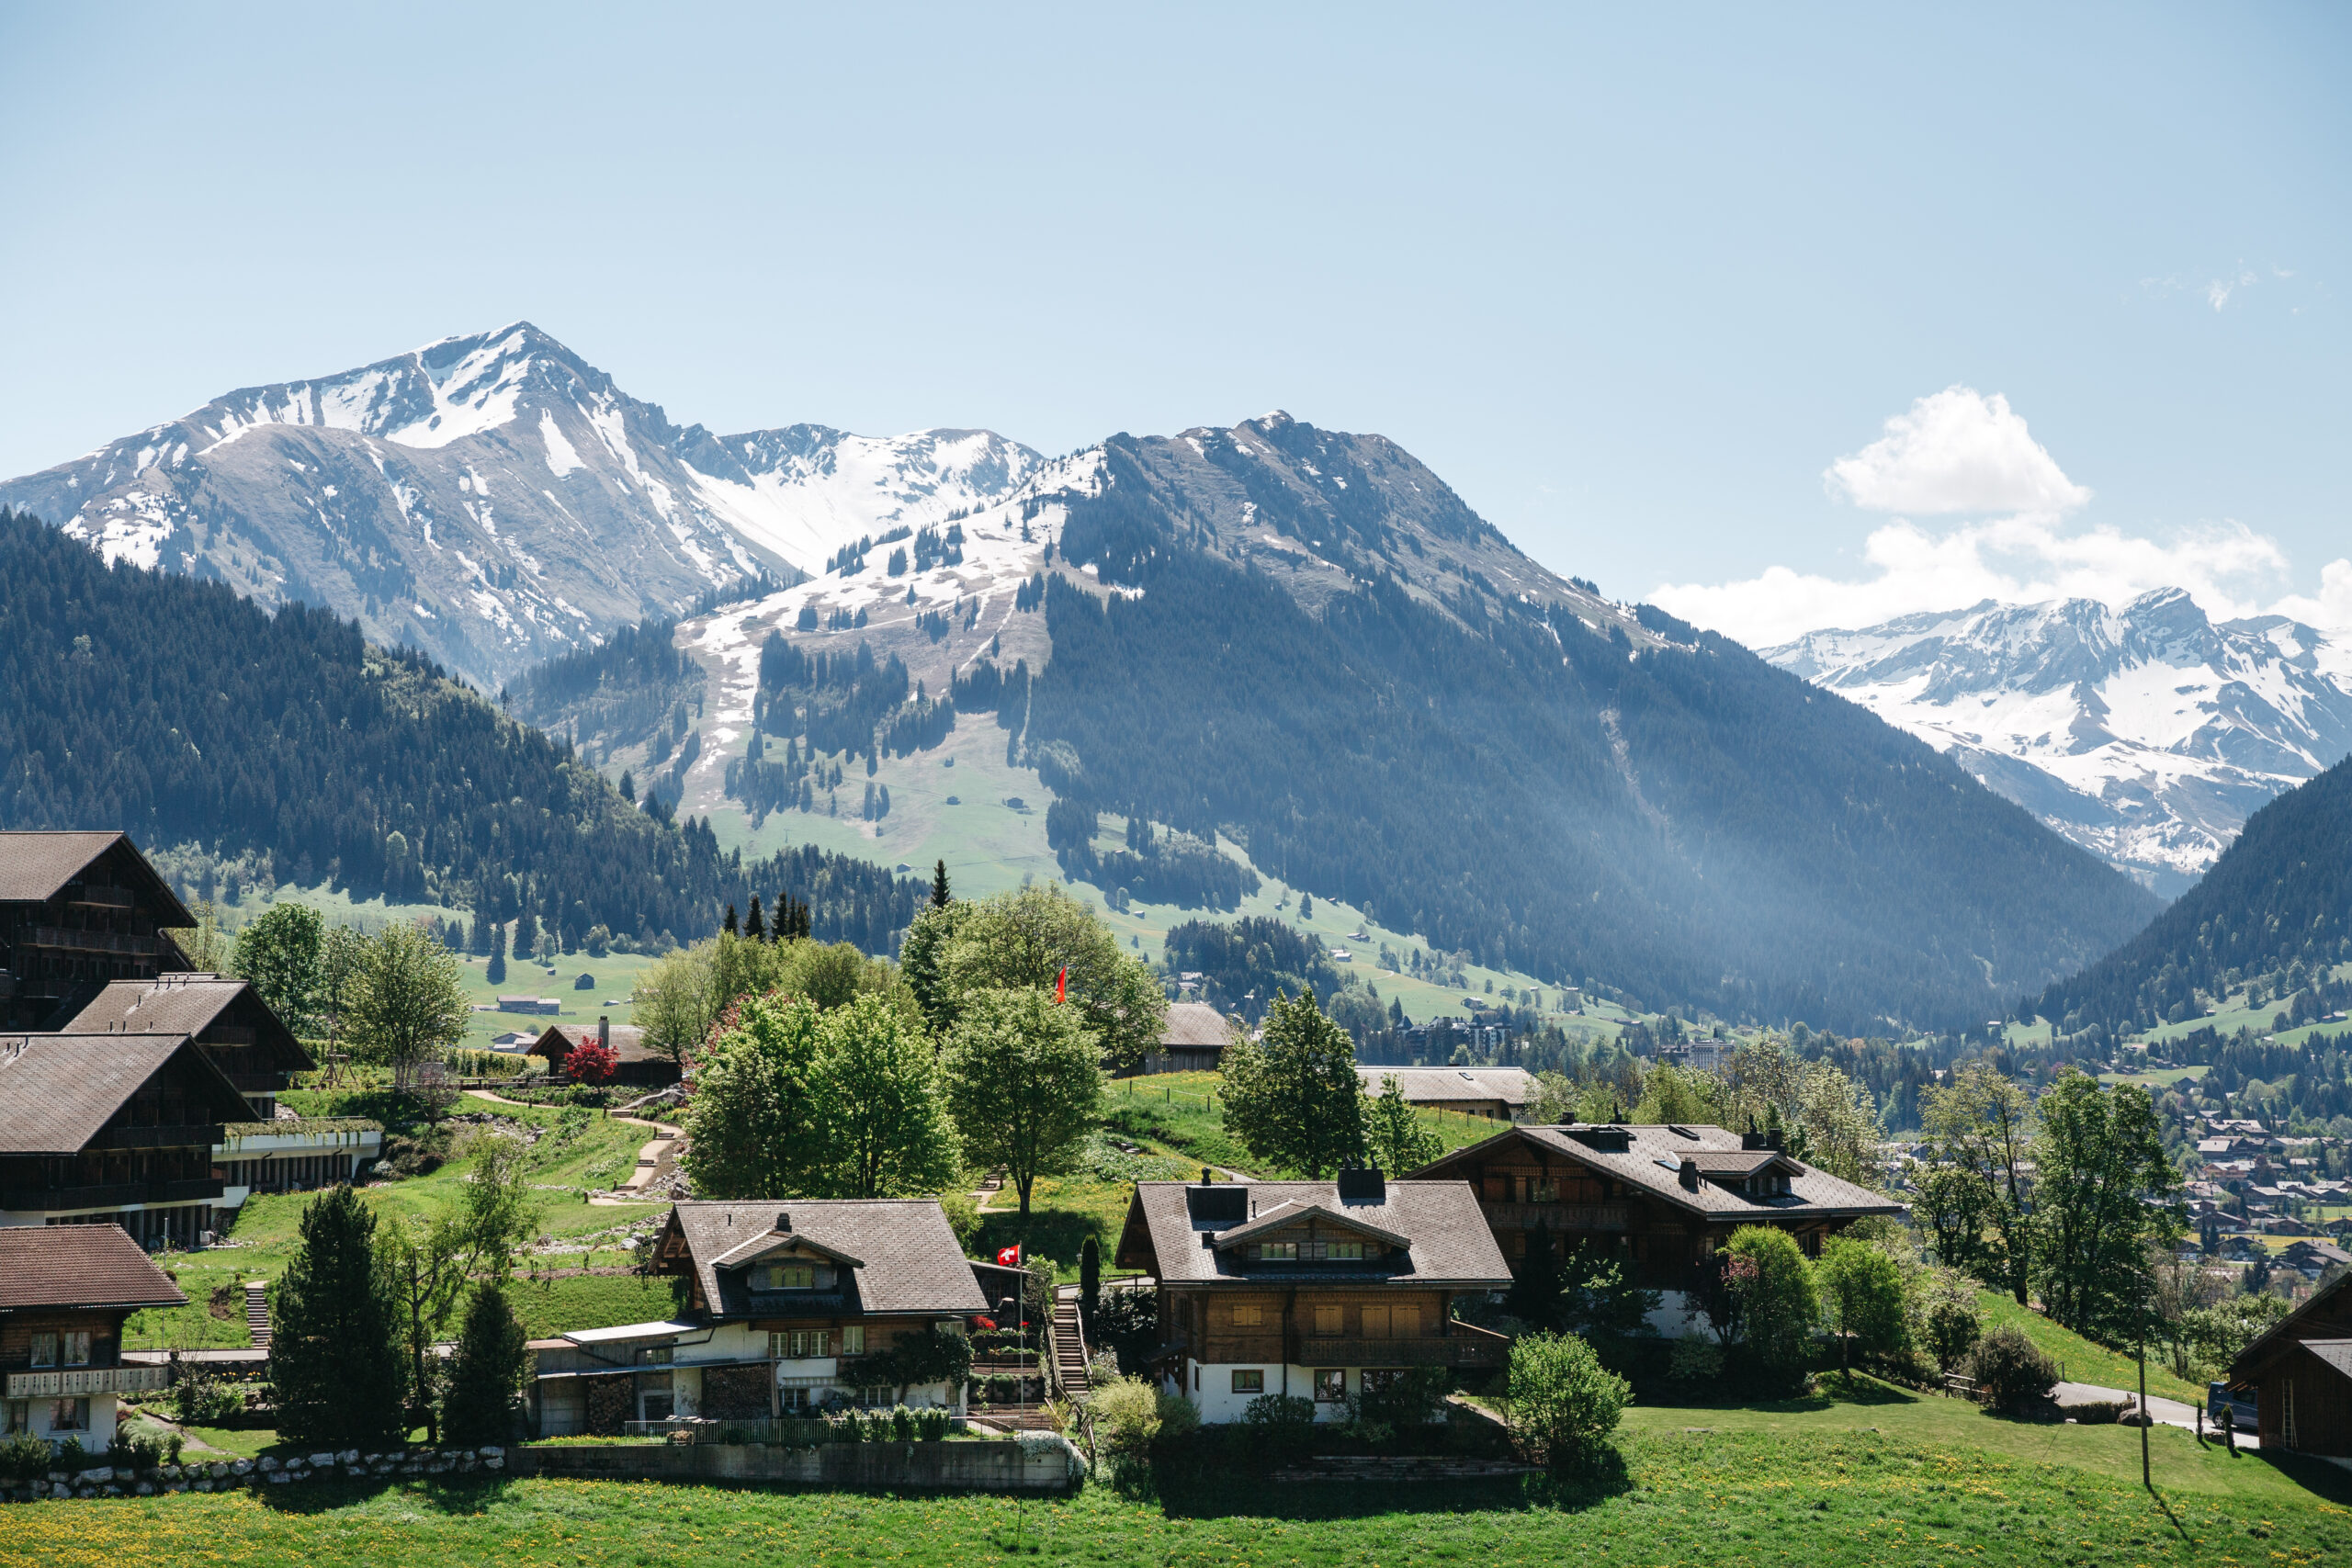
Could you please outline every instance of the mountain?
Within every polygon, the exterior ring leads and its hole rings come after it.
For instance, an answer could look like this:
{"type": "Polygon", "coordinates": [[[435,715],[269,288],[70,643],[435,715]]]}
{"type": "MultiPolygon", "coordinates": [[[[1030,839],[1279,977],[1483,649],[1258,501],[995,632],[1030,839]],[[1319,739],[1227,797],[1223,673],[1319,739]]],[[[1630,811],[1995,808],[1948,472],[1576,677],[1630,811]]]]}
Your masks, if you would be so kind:
{"type": "Polygon", "coordinates": [[[758,601],[682,623],[676,641],[709,671],[699,749],[676,781],[691,808],[729,793],[752,814],[825,808],[864,772],[869,819],[889,808],[872,783],[877,757],[922,751],[984,711],[1054,798],[1046,825],[1067,869],[1111,895],[1155,875],[1211,908],[1231,905],[1208,857],[1241,858],[1244,893],[1263,874],[1481,962],[1568,985],[1597,976],[1649,1001],[1884,1033],[1891,1021],[1973,1023],[2120,943],[2160,908],[2157,899],[1991,792],[1928,746],[1736,647],[1647,606],[1623,606],[1530,560],[1409,454],[1385,438],[1323,431],[1282,414],[1146,439],[1125,434],[1043,467],[998,502],[758,601]],[[1101,812],[1129,818],[1126,849],[1096,840],[1101,812]]]}
{"type": "Polygon", "coordinates": [[[886,953],[911,919],[919,884],[861,861],[800,847],[753,863],[720,849],[707,824],[676,825],[632,807],[565,745],[515,721],[420,657],[368,646],[356,625],[321,609],[288,604],[272,615],[223,585],[119,562],[109,569],[93,550],[28,515],[0,509],[0,828],[103,827],[127,829],[166,874],[189,891],[324,883],[356,898],[436,904],[512,919],[525,909],[576,943],[596,926],[628,939],[692,939],[716,929],[722,903],[787,891],[813,904],[815,933],[886,953]]]}
{"type": "MultiPolygon", "coordinates": [[[[2260,977],[2291,1020],[2310,1017],[2312,1005],[2294,1010],[2295,1000],[2328,986],[2332,966],[2352,959],[2352,761],[2345,761],[2258,808],[2202,878],[2142,932],[2080,975],[2049,987],[2039,1000],[2040,1012],[2070,1032],[2089,1024],[2139,1029],[2199,1015],[2245,983],[2260,977]]],[[[2326,1006],[2342,1007],[2344,991],[2329,992],[2326,1006]]]]}
{"type": "Polygon", "coordinates": [[[2148,592],[2118,610],[2086,599],[2011,606],[1988,601],[1963,611],[1907,615],[1862,631],[1818,631],[1762,655],[1924,739],[1984,783],[2166,897],[2178,896],[2217,859],[2256,809],[2352,752],[2352,646],[2277,615],[2214,625],[2183,591],[2148,592]]]}
{"type": "Polygon", "coordinates": [[[74,461],[0,485],[0,504],[35,513],[117,558],[219,580],[268,607],[298,600],[356,620],[371,641],[413,646],[491,690],[522,669],[649,615],[680,613],[715,587],[766,572],[792,581],[865,535],[935,520],[1009,490],[1036,467],[1036,454],[988,432],[937,430],[882,440],[807,424],[728,436],[673,425],[662,409],[625,395],[606,375],[526,321],[492,333],[448,339],[339,376],[239,389],[175,421],[113,442],[74,461]]]}

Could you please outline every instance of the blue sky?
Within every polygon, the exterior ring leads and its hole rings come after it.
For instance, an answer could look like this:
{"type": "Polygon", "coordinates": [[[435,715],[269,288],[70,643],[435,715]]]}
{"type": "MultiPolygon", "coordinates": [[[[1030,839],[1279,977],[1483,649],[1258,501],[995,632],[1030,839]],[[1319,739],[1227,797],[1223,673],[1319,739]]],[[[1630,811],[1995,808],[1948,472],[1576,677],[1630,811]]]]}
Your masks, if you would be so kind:
{"type": "Polygon", "coordinates": [[[1286,408],[1303,420],[1396,438],[1543,561],[1758,639],[1975,591],[2126,592],[2172,578],[2223,610],[2287,606],[2352,624],[2351,539],[2352,12],[2329,6],[1838,7],[954,9],[553,6],[133,9],[0,8],[1,473],[42,468],[242,385],[338,370],[440,336],[528,317],[677,419],[728,430],[811,420],[866,432],[984,424],[1050,451],[1286,408]]]}

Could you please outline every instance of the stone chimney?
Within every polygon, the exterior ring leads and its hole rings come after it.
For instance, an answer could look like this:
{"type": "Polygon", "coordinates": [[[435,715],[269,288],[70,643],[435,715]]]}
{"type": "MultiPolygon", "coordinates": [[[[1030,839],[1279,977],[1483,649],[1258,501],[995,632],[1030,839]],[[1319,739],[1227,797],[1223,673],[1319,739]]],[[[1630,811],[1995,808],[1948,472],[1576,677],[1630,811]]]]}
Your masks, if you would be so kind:
{"type": "Polygon", "coordinates": [[[597,1043],[602,1047],[609,1049],[610,1043],[610,1027],[608,1016],[600,1015],[597,1034],[597,1043]]]}

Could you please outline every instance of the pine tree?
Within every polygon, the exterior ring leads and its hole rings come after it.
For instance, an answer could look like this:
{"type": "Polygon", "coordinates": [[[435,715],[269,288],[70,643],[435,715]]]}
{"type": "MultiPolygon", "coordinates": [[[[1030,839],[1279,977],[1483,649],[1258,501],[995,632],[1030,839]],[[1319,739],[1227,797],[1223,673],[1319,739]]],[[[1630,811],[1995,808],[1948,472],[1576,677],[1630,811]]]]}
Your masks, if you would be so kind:
{"type": "Polygon", "coordinates": [[[730,935],[740,935],[739,919],[735,905],[730,901],[726,905],[722,926],[725,933],[730,935]]]}
{"type": "Polygon", "coordinates": [[[931,905],[934,908],[943,908],[950,902],[949,879],[943,856],[935,863],[931,896],[931,905]]]}
{"type": "Polygon", "coordinates": [[[625,769],[619,780],[618,790],[623,799],[632,805],[636,805],[637,797],[636,788],[631,773],[625,769]]]}
{"type": "Polygon", "coordinates": [[[743,935],[750,940],[761,941],[765,939],[766,930],[760,897],[755,893],[752,898],[748,917],[743,928],[743,935]]]}
{"type": "Polygon", "coordinates": [[[513,940],[513,952],[518,959],[528,959],[536,953],[538,938],[538,922],[527,901],[515,920],[513,940]]]}
{"type": "Polygon", "coordinates": [[[399,1444],[405,1436],[408,1371],[399,1342],[399,1324],[390,1268],[375,1244],[377,1218],[348,1185],[340,1185],[311,1202],[301,1214],[300,1247],[271,1290],[271,1372],[277,1398],[278,1431],[289,1440],[326,1447],[379,1448],[399,1444]]]}
{"type": "Polygon", "coordinates": [[[494,986],[504,982],[507,977],[507,940],[504,925],[493,925],[491,954],[485,972],[485,981],[494,986]]]}
{"type": "Polygon", "coordinates": [[[486,1282],[478,1287],[469,1304],[452,1361],[448,1386],[442,1408],[443,1435],[448,1443],[469,1447],[506,1442],[514,1424],[516,1399],[526,1372],[526,1336],[503,1289],[486,1282]]]}

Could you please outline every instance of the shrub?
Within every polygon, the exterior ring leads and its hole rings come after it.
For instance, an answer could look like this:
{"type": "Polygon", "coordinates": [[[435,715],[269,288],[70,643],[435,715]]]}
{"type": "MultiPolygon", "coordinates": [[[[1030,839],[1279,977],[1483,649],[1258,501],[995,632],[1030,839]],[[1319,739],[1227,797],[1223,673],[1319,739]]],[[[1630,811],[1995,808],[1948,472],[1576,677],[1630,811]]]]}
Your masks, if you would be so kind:
{"type": "Polygon", "coordinates": [[[219,1426],[243,1413],[244,1405],[241,1393],[234,1387],[196,1372],[183,1371],[180,1381],[173,1385],[170,1395],[175,1419],[182,1425],[219,1426]]]}
{"type": "Polygon", "coordinates": [[[1538,1333],[1517,1339],[1511,1348],[1507,1398],[1514,1436],[1529,1461],[1560,1472],[1589,1462],[1600,1453],[1632,1396],[1629,1383],[1602,1367],[1589,1344],[1577,1336],[1538,1333]]]}
{"type": "Polygon", "coordinates": [[[1303,1396],[1266,1393],[1252,1399],[1245,1409],[1245,1422],[1250,1427],[1263,1428],[1272,1433],[1303,1432],[1314,1425],[1316,1418],[1315,1403],[1310,1399],[1303,1396]]]}
{"type": "Polygon", "coordinates": [[[1159,1394],[1149,1383],[1135,1378],[1119,1378],[1093,1389],[1089,1400],[1098,1443],[1104,1452],[1121,1460],[1140,1461],[1148,1456],[1161,1428],[1159,1394]]]}
{"type": "Polygon", "coordinates": [[[1849,1351],[1856,1347],[1869,1357],[1891,1355],[1903,1349],[1908,1332],[1901,1270],[1885,1252],[1867,1243],[1841,1237],[1828,1241],[1813,1270],[1823,1307],[1840,1337],[1841,1365],[1849,1366],[1849,1351]]]}
{"type": "Polygon", "coordinates": [[[901,1403],[890,1412],[891,1439],[899,1442],[910,1442],[916,1439],[916,1426],[914,1413],[901,1403]]]}
{"type": "Polygon", "coordinates": [[[2095,1401],[2066,1407],[2065,1413],[2080,1425],[2115,1425],[2126,1410],[2135,1408],[2131,1401],[2095,1401]]]}
{"type": "Polygon", "coordinates": [[[1968,1359],[1968,1353],[1976,1348],[1976,1337],[1984,1331],[1984,1325],[1978,1321],[1974,1305],[1948,1296],[1928,1309],[1928,1349],[1942,1371],[1949,1371],[1968,1359]]]}
{"type": "Polygon", "coordinates": [[[916,1412],[914,1416],[917,1440],[927,1442],[944,1440],[949,1436],[952,1426],[952,1413],[944,1407],[927,1407],[916,1412]]]}
{"type": "Polygon", "coordinates": [[[1403,1371],[1386,1380],[1385,1386],[1363,1390],[1349,1399],[1350,1419],[1361,1426],[1389,1427],[1426,1426],[1438,1420],[1442,1411],[1450,1377],[1442,1368],[1421,1368],[1403,1371]]]}
{"type": "Polygon", "coordinates": [[[47,1442],[28,1433],[20,1433],[0,1443],[0,1479],[17,1483],[26,1483],[41,1480],[52,1467],[51,1450],[47,1442]]]}
{"type": "Polygon", "coordinates": [[[1739,1227],[1719,1256],[1724,1276],[1720,1295],[1727,1304],[1733,1330],[1757,1375],[1774,1386],[1800,1386],[1808,1377],[1813,1337],[1817,1325],[1818,1301],[1810,1267],[1794,1239],[1782,1230],[1754,1225],[1739,1227]]]}
{"type": "Polygon", "coordinates": [[[843,1411],[827,1419],[829,1439],[834,1443],[854,1444],[862,1443],[865,1438],[865,1428],[856,1411],[843,1411]]]}
{"type": "Polygon", "coordinates": [[[1968,1374],[1976,1381],[1984,1402],[1989,1406],[2014,1414],[2023,1414],[2046,1398],[2058,1379],[2054,1362],[2018,1326],[2004,1324],[1984,1334],[1967,1358],[1968,1374]]]}
{"type": "Polygon", "coordinates": [[[1724,1359],[1721,1348],[1703,1334],[1686,1333],[1676,1339],[1672,1348],[1669,1375],[1675,1382],[1698,1383],[1712,1382],[1720,1376],[1724,1359]]]}
{"type": "Polygon", "coordinates": [[[960,1247],[969,1250],[981,1227],[982,1222],[977,1201],[969,1192],[950,1190],[941,1194],[938,1201],[960,1247]]]}

